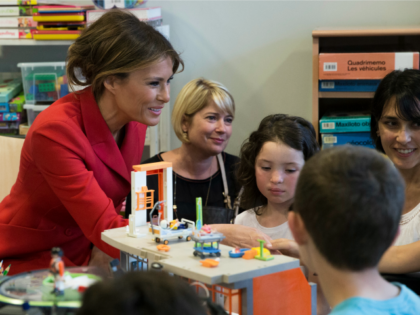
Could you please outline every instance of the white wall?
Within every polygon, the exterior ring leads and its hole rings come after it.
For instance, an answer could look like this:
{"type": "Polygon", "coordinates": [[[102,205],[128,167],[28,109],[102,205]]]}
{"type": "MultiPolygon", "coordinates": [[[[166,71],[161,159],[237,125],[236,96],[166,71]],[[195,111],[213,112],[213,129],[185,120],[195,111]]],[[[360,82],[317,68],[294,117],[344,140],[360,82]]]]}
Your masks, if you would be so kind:
{"type": "MultiPolygon", "coordinates": [[[[257,126],[262,118],[271,113],[284,113],[301,116],[311,121],[311,113],[312,40],[311,33],[313,29],[321,27],[385,27],[419,25],[420,1],[414,1],[284,1],[162,1],[148,0],[146,7],[161,6],[164,24],[171,24],[171,41],[176,49],[181,52],[185,63],[185,71],[174,78],[171,92],[172,104],[183,85],[189,81],[200,76],[219,81],[226,85],[233,95],[237,104],[237,109],[233,133],[226,152],[238,154],[240,145],[257,126]]],[[[174,134],[171,139],[171,147],[176,148],[180,143],[174,134]]]]}

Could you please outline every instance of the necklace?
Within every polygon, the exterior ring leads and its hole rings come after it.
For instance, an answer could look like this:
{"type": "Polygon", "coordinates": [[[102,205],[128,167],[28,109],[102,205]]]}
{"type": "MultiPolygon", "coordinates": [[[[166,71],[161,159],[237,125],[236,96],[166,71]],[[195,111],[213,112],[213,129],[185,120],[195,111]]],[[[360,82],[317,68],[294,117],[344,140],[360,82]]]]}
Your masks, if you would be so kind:
{"type": "MultiPolygon", "coordinates": [[[[173,210],[177,219],[179,219],[177,214],[176,195],[177,179],[177,175],[174,171],[173,173],[174,175],[173,184],[174,182],[173,189],[173,210]]],[[[213,174],[210,177],[210,179],[207,194],[205,203],[204,207],[205,206],[206,208],[208,200],[210,191],[213,174]]],[[[210,168],[210,173],[211,171],[211,166],[210,168]]]]}

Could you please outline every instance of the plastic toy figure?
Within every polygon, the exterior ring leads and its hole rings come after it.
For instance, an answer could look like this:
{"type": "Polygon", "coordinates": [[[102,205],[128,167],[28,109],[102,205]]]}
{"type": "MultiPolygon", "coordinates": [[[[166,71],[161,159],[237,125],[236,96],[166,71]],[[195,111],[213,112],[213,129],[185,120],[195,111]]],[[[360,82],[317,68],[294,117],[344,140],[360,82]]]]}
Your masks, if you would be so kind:
{"type": "Polygon", "coordinates": [[[58,247],[54,247],[51,251],[51,255],[52,257],[50,265],[50,271],[54,278],[54,289],[51,293],[56,295],[57,296],[64,295],[64,263],[61,258],[63,255],[63,251],[58,247]]]}

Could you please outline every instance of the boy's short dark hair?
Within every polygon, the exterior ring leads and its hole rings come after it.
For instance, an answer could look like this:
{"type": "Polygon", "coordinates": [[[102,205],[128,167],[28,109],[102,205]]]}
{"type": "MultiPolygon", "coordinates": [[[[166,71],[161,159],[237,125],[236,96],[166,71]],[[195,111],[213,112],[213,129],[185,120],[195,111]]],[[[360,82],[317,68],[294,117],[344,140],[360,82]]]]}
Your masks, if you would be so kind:
{"type": "Polygon", "coordinates": [[[96,283],[90,287],[84,294],[81,307],[76,315],[139,315],[143,314],[164,315],[170,314],[179,315],[207,315],[200,298],[184,280],[171,276],[164,272],[152,272],[133,272],[125,274],[120,278],[96,283]]]}
{"type": "Polygon", "coordinates": [[[308,232],[320,253],[336,268],[345,270],[358,271],[377,266],[382,255],[391,244],[396,235],[405,199],[404,188],[404,183],[399,173],[390,161],[374,150],[362,147],[350,146],[340,146],[321,151],[309,160],[302,169],[298,182],[295,195],[294,211],[300,214],[308,232]]]}

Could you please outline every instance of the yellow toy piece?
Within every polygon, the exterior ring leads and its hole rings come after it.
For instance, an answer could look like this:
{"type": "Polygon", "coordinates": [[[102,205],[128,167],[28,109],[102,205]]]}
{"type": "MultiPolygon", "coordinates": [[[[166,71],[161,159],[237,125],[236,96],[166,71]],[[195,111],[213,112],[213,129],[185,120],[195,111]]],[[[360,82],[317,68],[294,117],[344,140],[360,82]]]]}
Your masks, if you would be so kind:
{"type": "MultiPolygon", "coordinates": [[[[263,248],[263,254],[262,256],[271,256],[271,254],[269,250],[265,248],[263,248]]],[[[260,247],[253,247],[255,248],[251,248],[256,251],[257,251],[257,255],[260,256],[262,255],[261,254],[260,247]]]]}
{"type": "Polygon", "coordinates": [[[176,230],[178,229],[178,222],[180,221],[176,220],[172,220],[171,222],[170,220],[169,226],[171,229],[176,230]]]}

